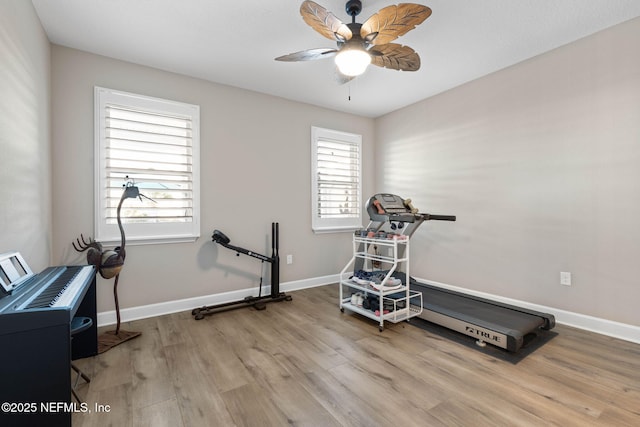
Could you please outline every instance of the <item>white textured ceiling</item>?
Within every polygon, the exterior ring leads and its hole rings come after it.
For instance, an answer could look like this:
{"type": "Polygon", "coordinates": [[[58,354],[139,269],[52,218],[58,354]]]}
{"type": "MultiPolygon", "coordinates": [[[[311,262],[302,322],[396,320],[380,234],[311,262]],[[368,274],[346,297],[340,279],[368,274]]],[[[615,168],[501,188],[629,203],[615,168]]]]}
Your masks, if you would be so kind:
{"type": "MultiPolygon", "coordinates": [[[[310,48],[335,47],[334,43],[306,25],[299,14],[300,0],[33,0],[36,11],[51,42],[101,55],[333,109],[370,117],[377,117],[627,20],[640,16],[640,0],[415,0],[432,8],[433,15],[412,31],[395,41],[413,48],[420,54],[422,65],[418,72],[403,72],[371,66],[364,75],[345,85],[338,85],[334,80],[334,65],[332,59],[293,63],[275,61],[274,57],[310,48]]],[[[398,2],[390,0],[363,0],[363,11],[355,20],[361,23],[381,8],[398,2]]],[[[351,20],[344,10],[345,0],[315,0],[347,24],[351,20]]]]}

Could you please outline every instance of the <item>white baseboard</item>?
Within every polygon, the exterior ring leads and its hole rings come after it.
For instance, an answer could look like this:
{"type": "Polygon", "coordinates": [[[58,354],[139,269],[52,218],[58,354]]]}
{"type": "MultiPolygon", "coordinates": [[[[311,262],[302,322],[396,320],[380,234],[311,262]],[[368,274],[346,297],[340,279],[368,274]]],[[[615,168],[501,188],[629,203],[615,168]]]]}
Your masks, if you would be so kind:
{"type": "MultiPolygon", "coordinates": [[[[258,296],[259,288],[250,288],[242,290],[202,296],[160,303],[121,309],[121,322],[125,322],[190,310],[199,307],[213,305],[237,301],[249,296],[258,296]]],[[[280,292],[287,292],[335,283],[339,282],[339,274],[282,283],[280,285],[280,292]]],[[[108,326],[116,323],[116,315],[115,310],[97,313],[97,320],[98,326],[108,326]]],[[[269,286],[265,286],[262,290],[262,295],[269,295],[271,291],[269,286]]]]}
{"type": "MultiPolygon", "coordinates": [[[[424,279],[416,278],[419,282],[472,295],[554,315],[557,323],[578,328],[640,344],[640,327],[549,307],[462,288],[424,279]]],[[[199,307],[237,301],[249,296],[257,296],[258,288],[251,288],[237,291],[209,295],[161,303],[122,309],[121,314],[121,321],[125,322],[190,310],[199,307]]],[[[283,292],[288,292],[335,283],[339,282],[339,274],[282,283],[279,288],[283,292]]],[[[117,323],[115,311],[97,313],[98,326],[105,326],[117,323]]],[[[267,286],[263,290],[263,295],[268,295],[271,287],[267,286]]]]}
{"type": "Polygon", "coordinates": [[[624,340],[640,344],[640,327],[568,311],[550,307],[529,303],[522,301],[481,292],[420,278],[415,278],[420,282],[428,284],[433,286],[460,292],[479,297],[525,308],[554,315],[556,323],[578,328],[624,340]]]}

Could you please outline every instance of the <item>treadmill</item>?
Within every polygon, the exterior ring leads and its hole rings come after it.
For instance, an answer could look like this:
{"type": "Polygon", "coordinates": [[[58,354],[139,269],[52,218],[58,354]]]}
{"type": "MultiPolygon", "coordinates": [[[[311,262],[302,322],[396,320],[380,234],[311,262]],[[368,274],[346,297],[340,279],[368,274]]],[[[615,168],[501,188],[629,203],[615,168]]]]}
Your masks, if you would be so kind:
{"type": "MultiPolygon", "coordinates": [[[[555,325],[555,319],[553,315],[523,308],[419,282],[409,277],[411,290],[422,292],[423,310],[418,317],[474,338],[479,346],[484,346],[488,343],[511,352],[516,352],[535,337],[538,330],[551,330],[555,325]]],[[[413,206],[410,199],[403,199],[397,195],[382,193],[371,196],[365,205],[371,220],[367,228],[377,232],[387,225],[393,230],[399,230],[409,238],[424,221],[431,220],[455,221],[457,217],[450,215],[436,215],[420,213],[413,206]]],[[[355,264],[354,271],[362,269],[362,265],[355,264]]]]}

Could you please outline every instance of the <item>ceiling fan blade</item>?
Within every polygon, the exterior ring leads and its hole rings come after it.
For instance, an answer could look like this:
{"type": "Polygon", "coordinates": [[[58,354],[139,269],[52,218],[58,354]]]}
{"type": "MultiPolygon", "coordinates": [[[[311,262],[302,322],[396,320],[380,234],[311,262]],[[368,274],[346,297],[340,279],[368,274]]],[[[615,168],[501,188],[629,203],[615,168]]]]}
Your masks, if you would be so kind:
{"type": "Polygon", "coordinates": [[[372,47],[369,51],[372,59],[371,64],[381,67],[398,70],[407,71],[417,71],[420,67],[420,57],[412,48],[398,44],[392,43],[372,47]]]}
{"type": "Polygon", "coordinates": [[[303,2],[300,8],[300,12],[305,22],[315,30],[324,36],[332,40],[343,42],[352,38],[352,33],[348,26],[343,23],[333,14],[313,1],[308,0],[303,2]]]}
{"type": "Polygon", "coordinates": [[[356,76],[348,76],[340,72],[340,71],[337,67],[335,68],[334,77],[335,81],[340,85],[345,84],[352,80],[356,78],[356,76]]]}
{"type": "Polygon", "coordinates": [[[431,15],[432,11],[430,8],[420,4],[402,3],[402,4],[385,7],[365,21],[362,25],[360,33],[363,38],[366,38],[369,34],[378,33],[369,44],[376,45],[380,45],[388,43],[405,34],[420,24],[431,15]]]}
{"type": "Polygon", "coordinates": [[[306,61],[327,58],[334,56],[337,52],[337,50],[332,48],[317,48],[293,53],[275,58],[275,60],[280,61],[292,62],[301,61],[306,61]]]}

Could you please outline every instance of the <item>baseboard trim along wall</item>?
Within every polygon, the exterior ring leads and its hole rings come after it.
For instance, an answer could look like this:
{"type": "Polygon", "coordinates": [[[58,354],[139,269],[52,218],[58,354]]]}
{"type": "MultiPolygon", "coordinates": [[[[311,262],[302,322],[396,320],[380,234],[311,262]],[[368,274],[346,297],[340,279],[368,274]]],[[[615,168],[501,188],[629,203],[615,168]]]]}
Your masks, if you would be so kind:
{"type": "MultiPolygon", "coordinates": [[[[225,303],[241,300],[249,296],[257,296],[259,292],[259,288],[249,288],[242,290],[202,296],[166,302],[122,309],[120,310],[121,321],[125,322],[190,310],[200,307],[225,303]]],[[[339,282],[339,274],[282,283],[280,285],[280,292],[288,292],[335,283],[339,282]]],[[[98,326],[108,326],[116,323],[116,313],[114,309],[113,311],[101,312],[97,314],[97,318],[98,326]]],[[[262,290],[262,295],[269,295],[271,291],[270,286],[264,286],[262,290]]]]}
{"type": "MultiPolygon", "coordinates": [[[[425,279],[417,278],[418,281],[434,286],[461,292],[480,297],[533,310],[554,314],[557,323],[586,330],[640,344],[640,327],[549,307],[539,305],[458,287],[425,279]]],[[[121,320],[125,322],[190,310],[199,307],[224,303],[240,300],[248,296],[256,296],[258,292],[257,287],[243,290],[203,296],[161,303],[123,309],[121,311],[121,320]]],[[[283,292],[288,292],[335,283],[339,281],[339,274],[282,283],[279,288],[283,292]]],[[[108,326],[116,323],[116,316],[115,311],[102,312],[97,314],[98,326],[108,326]]],[[[267,286],[263,290],[263,295],[268,295],[271,287],[267,286]]]]}

